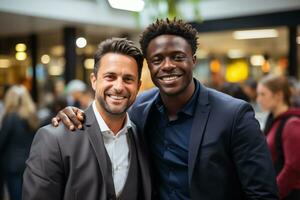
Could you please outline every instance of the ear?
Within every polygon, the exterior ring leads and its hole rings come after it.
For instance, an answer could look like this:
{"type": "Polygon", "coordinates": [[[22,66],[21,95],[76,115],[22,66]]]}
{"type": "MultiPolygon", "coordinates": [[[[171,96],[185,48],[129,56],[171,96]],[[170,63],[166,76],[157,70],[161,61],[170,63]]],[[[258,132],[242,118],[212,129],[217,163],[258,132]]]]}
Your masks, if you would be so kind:
{"type": "Polygon", "coordinates": [[[142,84],[142,81],[140,79],[138,82],[138,90],[136,91],[139,91],[142,84]]]}
{"type": "Polygon", "coordinates": [[[193,63],[193,68],[195,68],[197,60],[197,58],[195,54],[192,59],[193,63]]]}
{"type": "Polygon", "coordinates": [[[91,73],[90,77],[91,85],[94,91],[96,90],[96,84],[97,78],[95,74],[93,73],[91,73]]]}

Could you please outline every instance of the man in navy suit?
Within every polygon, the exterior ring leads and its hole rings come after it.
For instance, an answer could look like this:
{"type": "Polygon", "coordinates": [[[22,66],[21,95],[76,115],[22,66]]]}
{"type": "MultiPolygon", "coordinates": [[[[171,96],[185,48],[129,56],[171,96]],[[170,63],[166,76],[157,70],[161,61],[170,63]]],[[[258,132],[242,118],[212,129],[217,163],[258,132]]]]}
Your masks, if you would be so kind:
{"type": "MultiPolygon", "coordinates": [[[[273,167],[264,136],[261,132],[252,108],[248,103],[234,98],[206,87],[193,77],[193,70],[196,64],[197,32],[192,26],[180,20],[167,20],[159,20],[148,26],[141,36],[140,42],[143,53],[147,61],[153,83],[158,87],[140,94],[130,110],[130,117],[136,125],[143,139],[147,144],[144,149],[149,153],[151,159],[156,199],[186,200],[190,199],[197,200],[209,200],[278,199],[277,189],[273,167]]],[[[68,108],[64,110],[52,121],[55,126],[60,119],[70,128],[80,127],[81,123],[75,116],[83,116],[83,112],[76,108],[68,108]]]]}

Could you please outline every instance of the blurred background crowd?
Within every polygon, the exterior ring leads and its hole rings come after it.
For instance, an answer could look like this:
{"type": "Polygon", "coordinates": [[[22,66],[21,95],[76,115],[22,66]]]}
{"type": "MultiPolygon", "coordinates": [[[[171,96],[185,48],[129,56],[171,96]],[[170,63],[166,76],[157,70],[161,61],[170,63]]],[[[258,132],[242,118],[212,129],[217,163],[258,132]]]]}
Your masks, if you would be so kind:
{"type": "MultiPolygon", "coordinates": [[[[157,18],[173,17],[182,18],[192,24],[199,32],[197,59],[197,65],[194,71],[194,76],[207,86],[248,102],[252,105],[263,132],[266,136],[272,156],[280,160],[275,152],[280,139],[274,144],[273,140],[279,132],[294,132],[300,134],[299,116],[300,98],[300,0],[292,0],[245,1],[237,0],[166,0],[162,1],[122,0],[67,0],[57,1],[35,0],[0,0],[0,148],[0,199],[11,200],[21,199],[20,195],[22,182],[22,175],[35,131],[40,127],[49,124],[58,111],[70,104],[85,109],[93,101],[94,93],[90,86],[89,76],[93,69],[93,54],[100,42],[109,37],[125,37],[132,40],[138,45],[139,34],[144,27],[157,18]],[[283,130],[290,120],[289,130],[283,130]]],[[[300,156],[293,154],[298,141],[294,138],[280,147],[290,149],[283,151],[294,155],[292,164],[300,168],[300,156]]],[[[144,63],[141,92],[153,86],[146,63],[144,63]]],[[[283,166],[274,166],[279,168],[277,181],[287,181],[281,173],[283,166]]],[[[295,176],[287,176],[300,186],[300,172],[295,176]]]]}

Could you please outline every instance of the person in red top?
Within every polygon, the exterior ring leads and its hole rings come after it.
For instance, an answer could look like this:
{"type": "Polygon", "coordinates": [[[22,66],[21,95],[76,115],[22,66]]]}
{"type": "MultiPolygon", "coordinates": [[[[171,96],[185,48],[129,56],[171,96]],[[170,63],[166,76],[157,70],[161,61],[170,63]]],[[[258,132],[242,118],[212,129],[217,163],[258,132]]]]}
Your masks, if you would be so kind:
{"type": "Polygon", "coordinates": [[[264,131],[266,135],[268,144],[277,174],[277,183],[279,188],[280,198],[286,200],[300,200],[300,153],[299,149],[300,143],[300,109],[291,108],[290,104],[291,94],[287,80],[285,77],[273,75],[268,75],[259,82],[257,89],[257,101],[262,109],[270,112],[266,126],[264,131]]]}

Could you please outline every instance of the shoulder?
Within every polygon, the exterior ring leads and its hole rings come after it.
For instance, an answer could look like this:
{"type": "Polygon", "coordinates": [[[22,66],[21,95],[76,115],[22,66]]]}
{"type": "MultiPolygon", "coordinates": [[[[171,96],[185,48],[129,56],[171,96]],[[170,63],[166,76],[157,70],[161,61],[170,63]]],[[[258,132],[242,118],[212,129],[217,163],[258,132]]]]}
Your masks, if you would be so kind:
{"type": "Polygon", "coordinates": [[[39,129],[35,135],[34,141],[43,141],[49,143],[64,141],[72,140],[72,138],[75,139],[80,139],[80,138],[77,133],[81,131],[79,130],[71,131],[61,123],[60,123],[58,127],[55,127],[50,124],[42,127],[39,129]]]}
{"type": "Polygon", "coordinates": [[[13,112],[12,113],[8,113],[3,116],[3,121],[9,122],[16,121],[20,120],[21,118],[20,117],[17,113],[13,112]]]}
{"type": "MultiPolygon", "coordinates": [[[[300,115],[299,117],[295,116],[292,117],[290,117],[287,121],[284,127],[284,129],[288,132],[294,132],[295,129],[297,133],[300,129],[300,115]]],[[[298,134],[299,135],[300,137],[300,134],[298,134]]]]}
{"type": "Polygon", "coordinates": [[[159,89],[155,87],[155,88],[150,89],[143,92],[138,95],[136,100],[135,104],[143,103],[147,103],[149,101],[153,100],[159,92],[159,89]]]}
{"type": "Polygon", "coordinates": [[[213,89],[204,87],[205,91],[206,89],[208,93],[208,100],[212,107],[220,111],[229,112],[238,112],[242,110],[249,110],[253,111],[253,109],[251,105],[247,102],[243,100],[238,99],[224,93],[217,91],[213,89]]]}
{"type": "Polygon", "coordinates": [[[128,111],[129,114],[131,118],[135,121],[134,119],[140,116],[135,116],[140,114],[142,113],[145,114],[144,112],[148,107],[148,106],[152,105],[153,102],[159,93],[159,92],[158,88],[152,88],[152,89],[145,91],[138,95],[136,100],[133,105],[132,105],[128,111]]]}

